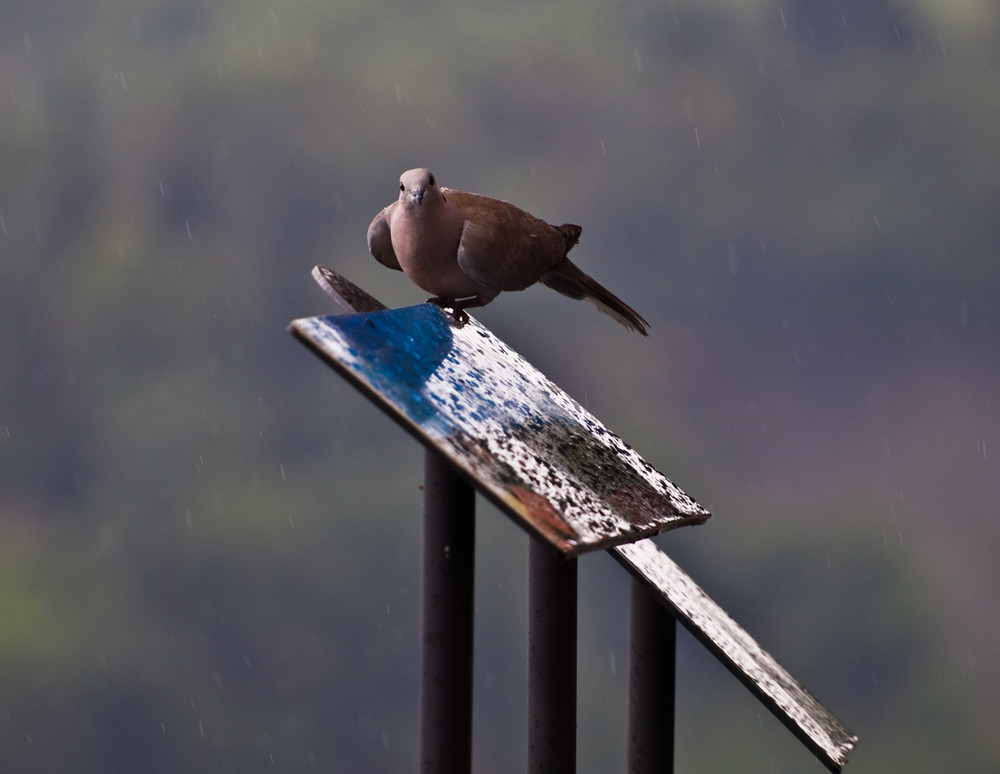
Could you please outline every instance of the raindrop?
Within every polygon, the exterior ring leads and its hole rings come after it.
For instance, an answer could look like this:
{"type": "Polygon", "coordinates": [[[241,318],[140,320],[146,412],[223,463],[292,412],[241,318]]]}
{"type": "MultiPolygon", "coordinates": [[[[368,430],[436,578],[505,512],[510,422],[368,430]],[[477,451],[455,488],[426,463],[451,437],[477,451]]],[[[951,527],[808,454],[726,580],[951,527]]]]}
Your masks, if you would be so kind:
{"type": "Polygon", "coordinates": [[[643,66],[640,53],[638,48],[633,48],[632,52],[633,62],[636,69],[641,75],[643,72],[643,66]]]}

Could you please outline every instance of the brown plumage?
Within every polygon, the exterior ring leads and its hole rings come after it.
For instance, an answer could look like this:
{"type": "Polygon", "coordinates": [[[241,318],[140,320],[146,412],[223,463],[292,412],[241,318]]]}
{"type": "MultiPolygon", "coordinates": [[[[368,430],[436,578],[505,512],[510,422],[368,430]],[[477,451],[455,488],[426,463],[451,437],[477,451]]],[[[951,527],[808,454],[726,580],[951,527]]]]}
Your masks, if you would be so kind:
{"type": "Polygon", "coordinates": [[[367,237],[370,252],[383,265],[404,272],[415,284],[435,296],[429,300],[456,313],[460,319],[465,308],[486,305],[502,291],[522,290],[539,281],[567,296],[588,301],[629,328],[647,336],[648,324],[638,313],[574,265],[566,255],[578,241],[582,228],[572,224],[554,226],[507,202],[438,186],[430,170],[419,168],[402,173],[399,199],[386,207],[372,220],[367,237]]]}

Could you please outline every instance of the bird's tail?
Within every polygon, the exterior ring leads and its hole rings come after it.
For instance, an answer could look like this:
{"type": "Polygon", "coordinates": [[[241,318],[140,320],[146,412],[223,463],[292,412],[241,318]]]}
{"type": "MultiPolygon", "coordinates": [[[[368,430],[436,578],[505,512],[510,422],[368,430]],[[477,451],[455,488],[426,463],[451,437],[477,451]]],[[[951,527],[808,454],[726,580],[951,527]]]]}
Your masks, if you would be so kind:
{"type": "Polygon", "coordinates": [[[613,317],[624,326],[646,336],[649,323],[640,315],[624,302],[590,277],[568,259],[566,257],[540,278],[544,284],[562,294],[575,299],[584,299],[596,306],[599,310],[613,317]]]}

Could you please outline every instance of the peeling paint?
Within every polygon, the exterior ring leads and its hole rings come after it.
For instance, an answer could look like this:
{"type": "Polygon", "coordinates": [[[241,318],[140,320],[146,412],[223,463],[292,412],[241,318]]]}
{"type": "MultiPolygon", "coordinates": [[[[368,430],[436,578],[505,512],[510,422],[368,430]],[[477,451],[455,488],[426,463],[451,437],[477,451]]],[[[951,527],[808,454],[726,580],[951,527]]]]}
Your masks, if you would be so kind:
{"type": "Polygon", "coordinates": [[[710,513],[682,491],[544,375],[475,320],[459,327],[435,305],[425,304],[401,309],[295,320],[292,330],[423,442],[440,450],[511,516],[568,555],[624,543],[681,526],[703,523],[710,513]]]}

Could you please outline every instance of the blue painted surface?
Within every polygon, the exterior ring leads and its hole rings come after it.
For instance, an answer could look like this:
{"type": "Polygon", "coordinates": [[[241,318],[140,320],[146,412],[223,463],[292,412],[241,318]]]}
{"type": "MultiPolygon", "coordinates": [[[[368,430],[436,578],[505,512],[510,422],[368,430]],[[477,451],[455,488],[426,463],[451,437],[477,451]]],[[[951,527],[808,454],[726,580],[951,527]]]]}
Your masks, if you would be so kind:
{"type": "Polygon", "coordinates": [[[326,325],[341,332],[349,343],[350,365],[374,390],[388,397],[413,423],[447,433],[447,424],[443,424],[437,410],[425,394],[427,381],[441,366],[453,346],[452,330],[443,312],[433,305],[424,304],[403,309],[355,315],[330,316],[322,318],[326,325]]]}

